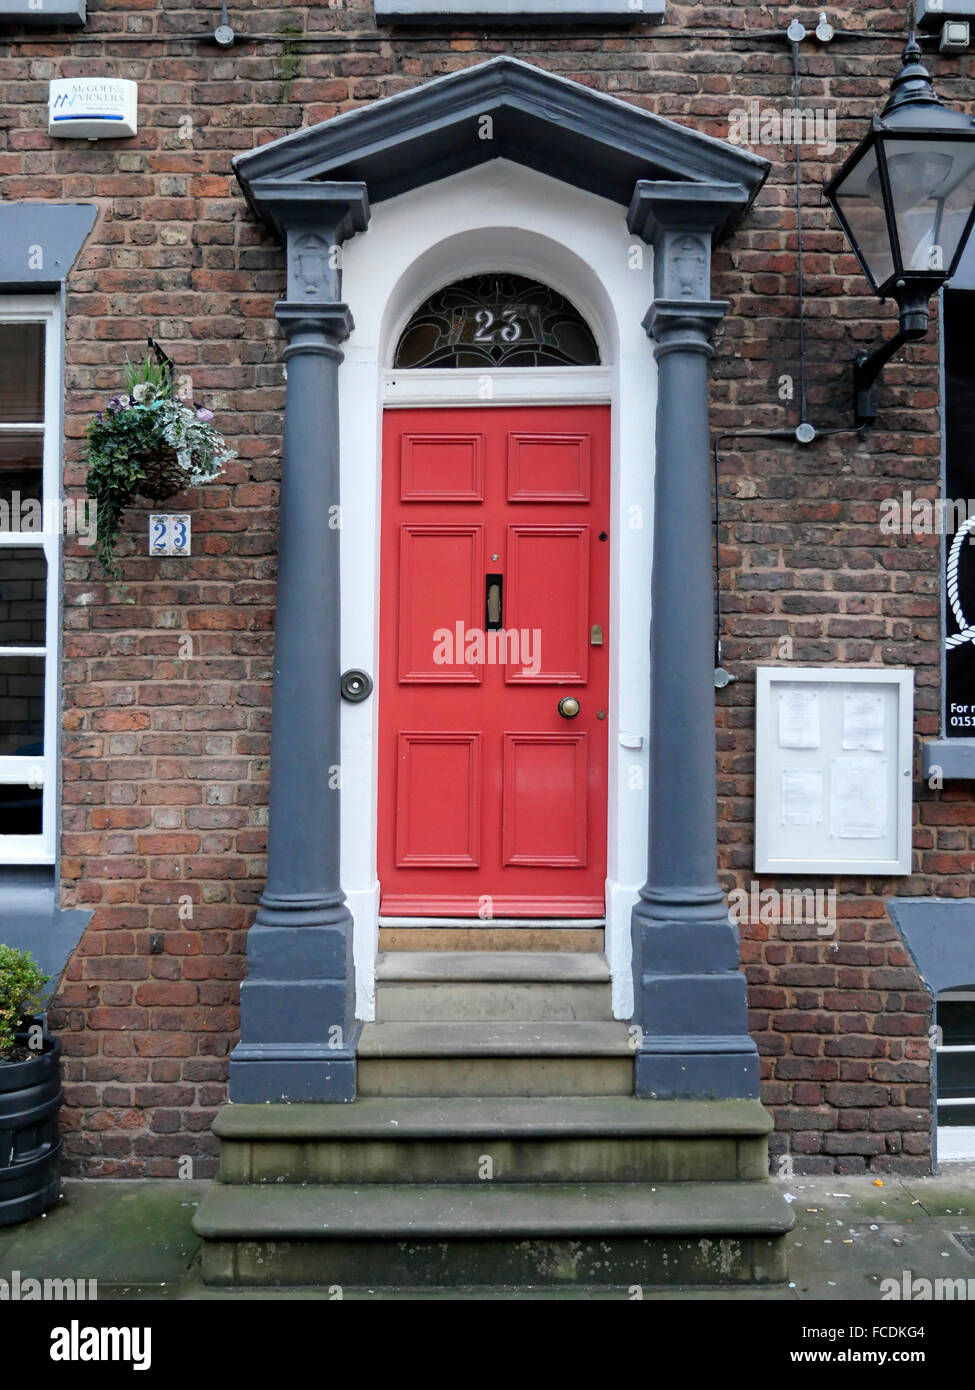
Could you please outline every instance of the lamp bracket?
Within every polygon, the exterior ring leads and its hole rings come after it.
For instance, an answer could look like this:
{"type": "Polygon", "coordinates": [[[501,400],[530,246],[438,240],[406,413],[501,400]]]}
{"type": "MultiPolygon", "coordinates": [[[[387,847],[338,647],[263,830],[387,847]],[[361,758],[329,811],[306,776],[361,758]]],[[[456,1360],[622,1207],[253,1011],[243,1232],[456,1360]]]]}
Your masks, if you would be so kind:
{"type": "Polygon", "coordinates": [[[854,365],[854,410],[857,429],[873,425],[879,412],[876,384],[886,364],[905,343],[921,339],[926,336],[929,323],[929,299],[939,286],[925,281],[896,287],[893,292],[898,300],[899,312],[899,327],[897,332],[871,352],[862,351],[857,355],[854,365]]]}

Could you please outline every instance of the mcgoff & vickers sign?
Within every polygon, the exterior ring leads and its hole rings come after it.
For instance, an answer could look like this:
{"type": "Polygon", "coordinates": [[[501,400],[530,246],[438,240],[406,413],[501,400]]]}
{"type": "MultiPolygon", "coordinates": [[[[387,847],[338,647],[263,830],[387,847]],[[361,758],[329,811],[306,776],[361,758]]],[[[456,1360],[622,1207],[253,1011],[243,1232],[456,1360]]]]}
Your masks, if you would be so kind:
{"type": "Polygon", "coordinates": [[[52,79],[49,86],[48,130],[50,135],[69,138],[114,139],[137,135],[138,84],[132,80],[109,78],[52,79]]]}

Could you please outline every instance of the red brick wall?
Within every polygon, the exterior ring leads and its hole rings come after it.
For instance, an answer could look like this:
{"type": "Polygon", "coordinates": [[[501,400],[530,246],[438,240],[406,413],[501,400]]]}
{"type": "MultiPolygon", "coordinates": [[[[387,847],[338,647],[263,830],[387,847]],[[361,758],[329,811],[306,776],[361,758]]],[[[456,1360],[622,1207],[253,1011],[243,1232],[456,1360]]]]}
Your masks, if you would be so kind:
{"type": "MultiPolygon", "coordinates": [[[[130,515],[124,565],[129,601],[104,582],[88,552],[69,542],[65,564],[63,903],[95,910],[66,974],[53,1021],[64,1037],[67,1106],[62,1117],[71,1170],[92,1175],[173,1175],[186,1154],[200,1176],[213,1170],[212,1117],[223,1098],[248,926],[264,872],[275,538],[283,379],[272,305],[283,289],[283,258],[246,211],[229,168],[233,153],[499,52],[507,52],[725,139],[729,113],[754,98],[781,109],[791,102],[791,53],[784,41],[760,37],[799,13],[811,28],[819,11],[748,5],[671,5],[667,28],[500,38],[376,35],[370,4],[230,7],[237,29],[276,37],[221,50],[199,41],[146,42],[143,36],[200,32],[215,19],[176,0],[92,0],[85,33],[0,40],[0,170],[3,198],[95,201],[100,215],[67,288],[66,479],[79,490],[84,422],[119,388],[121,366],[152,334],[164,343],[241,455],[218,485],[194,495],[192,560],[146,559],[144,512],[130,515]],[[140,81],[140,132],[137,139],[96,145],[50,140],[45,131],[47,79],[81,74],[126,76],[140,81]]],[[[720,844],[726,886],[752,881],[754,665],[779,659],[779,637],[792,636],[794,663],[885,664],[917,668],[917,734],[938,733],[939,615],[938,542],[881,535],[878,501],[907,487],[934,495],[939,477],[936,332],[887,371],[880,427],[862,444],[849,434],[813,446],[727,440],[721,462],[726,664],[740,679],[719,696],[720,844]]],[[[791,1151],[798,1171],[926,1170],[929,1160],[929,1004],[883,907],[890,894],[969,895],[975,810],[967,791],[931,793],[919,783],[912,879],[841,879],[837,937],[789,939],[789,928],[743,927],[743,948],[777,1152],[791,1151]]],[[[794,425],[796,409],[777,400],[778,377],[798,374],[793,149],[769,147],[774,172],[745,225],[717,257],[715,294],[731,302],[713,366],[713,423],[717,430],[794,425]]],[[[839,161],[803,151],[810,413],[817,425],[845,424],[852,351],[891,327],[891,308],[878,309],[820,201],[821,180],[839,161]]],[[[865,37],[802,47],[802,105],[837,108],[841,153],[860,135],[897,65],[903,9],[850,7],[829,12],[833,23],[865,37]]],[[[975,94],[969,56],[928,64],[950,104],[969,108],[975,94]]]]}

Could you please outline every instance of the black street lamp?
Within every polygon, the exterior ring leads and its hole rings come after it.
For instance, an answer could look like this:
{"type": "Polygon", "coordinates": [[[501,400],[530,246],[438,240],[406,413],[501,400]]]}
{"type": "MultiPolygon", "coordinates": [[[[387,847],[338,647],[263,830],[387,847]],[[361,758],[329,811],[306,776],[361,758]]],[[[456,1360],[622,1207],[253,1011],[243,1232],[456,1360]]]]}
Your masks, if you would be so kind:
{"type": "Polygon", "coordinates": [[[885,364],[904,343],[925,337],[929,321],[928,301],[954,273],[975,219],[975,119],[942,105],[933,87],[913,32],[903,52],[903,67],[891,84],[891,93],[881,116],[873,115],[870,131],[824,190],[840,221],[866,277],[882,300],[891,294],[899,305],[899,332],[872,353],[860,353],[855,364],[855,409],[857,426],[872,424],[878,413],[875,384],[885,364]]]}

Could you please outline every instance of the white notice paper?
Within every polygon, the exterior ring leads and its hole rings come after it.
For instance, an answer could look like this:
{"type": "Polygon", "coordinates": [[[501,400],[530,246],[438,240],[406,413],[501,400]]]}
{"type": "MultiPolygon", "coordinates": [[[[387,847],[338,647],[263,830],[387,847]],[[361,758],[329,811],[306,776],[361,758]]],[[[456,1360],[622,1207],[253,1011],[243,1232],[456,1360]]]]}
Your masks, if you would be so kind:
{"type": "Polygon", "coordinates": [[[860,691],[844,692],[843,705],[842,749],[849,750],[884,751],[884,700],[882,694],[860,691]]]}
{"type": "Polygon", "coordinates": [[[779,746],[783,748],[818,748],[820,744],[819,698],[817,691],[798,687],[780,689],[778,709],[778,734],[779,746]]]}
{"type": "Polygon", "coordinates": [[[837,838],[852,839],[874,839],[883,837],[887,827],[887,780],[885,759],[866,757],[838,757],[831,760],[830,793],[830,833],[837,838]]]}
{"type": "Polygon", "coordinates": [[[821,824],[823,817],[823,773],[821,769],[793,769],[787,768],[782,770],[781,801],[781,821],[782,825],[801,826],[821,824]]]}

